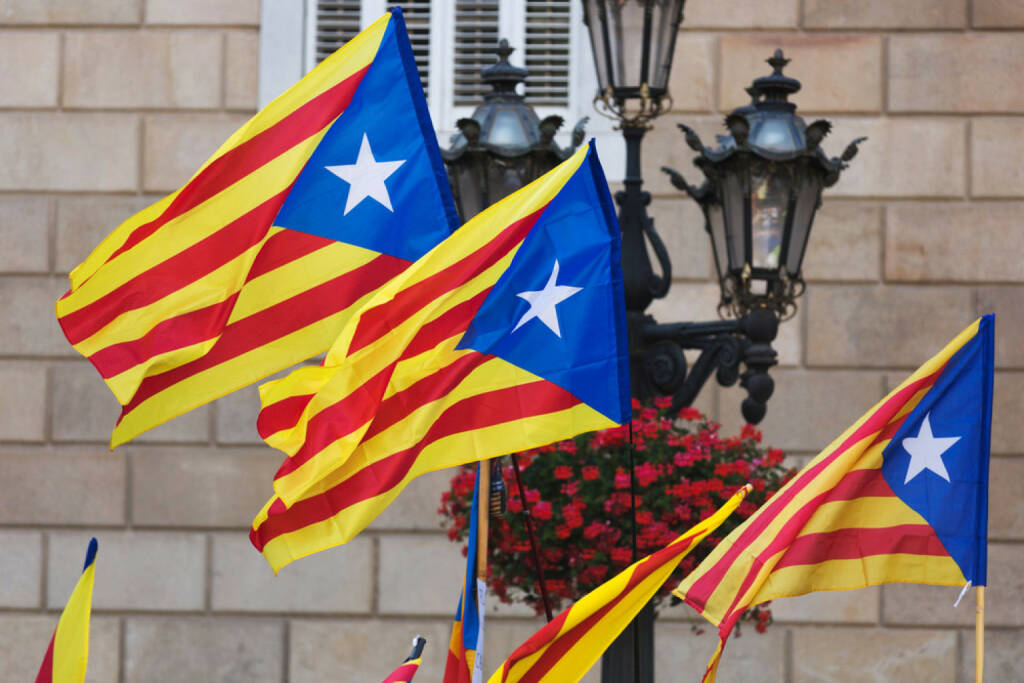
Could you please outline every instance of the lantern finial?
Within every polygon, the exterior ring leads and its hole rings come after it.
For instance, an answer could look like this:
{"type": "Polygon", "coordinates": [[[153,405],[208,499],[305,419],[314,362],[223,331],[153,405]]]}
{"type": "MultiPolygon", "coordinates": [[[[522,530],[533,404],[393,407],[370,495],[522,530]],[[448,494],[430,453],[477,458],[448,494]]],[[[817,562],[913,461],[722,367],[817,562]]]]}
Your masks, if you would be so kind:
{"type": "Polygon", "coordinates": [[[778,76],[783,76],[782,71],[791,60],[785,57],[781,48],[775,50],[773,56],[765,61],[773,68],[773,75],[778,76]]]}

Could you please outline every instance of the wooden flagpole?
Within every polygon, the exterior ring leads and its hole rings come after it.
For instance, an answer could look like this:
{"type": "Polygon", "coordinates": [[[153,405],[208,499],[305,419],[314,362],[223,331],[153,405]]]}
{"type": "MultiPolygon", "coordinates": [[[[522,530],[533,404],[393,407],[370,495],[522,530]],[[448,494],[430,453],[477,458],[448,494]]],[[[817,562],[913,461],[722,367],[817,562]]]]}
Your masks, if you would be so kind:
{"type": "MultiPolygon", "coordinates": [[[[477,510],[478,516],[477,523],[478,527],[477,546],[477,577],[486,581],[487,571],[490,482],[490,460],[483,460],[479,462],[478,473],[478,491],[477,510]]],[[[467,590],[476,590],[475,586],[471,587],[467,586],[467,590]]]]}
{"type": "Polygon", "coordinates": [[[984,663],[984,620],[985,598],[985,585],[977,586],[976,595],[976,612],[975,635],[975,683],[982,683],[983,679],[984,663]]]}

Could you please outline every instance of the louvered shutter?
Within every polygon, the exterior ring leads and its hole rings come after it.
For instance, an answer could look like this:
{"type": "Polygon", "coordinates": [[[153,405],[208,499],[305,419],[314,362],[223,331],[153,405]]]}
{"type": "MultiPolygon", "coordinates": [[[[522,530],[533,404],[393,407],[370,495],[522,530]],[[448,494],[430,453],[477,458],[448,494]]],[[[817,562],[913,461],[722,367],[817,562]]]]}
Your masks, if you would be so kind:
{"type": "MultiPolygon", "coordinates": [[[[318,64],[353,37],[360,31],[361,0],[317,0],[317,9],[315,47],[315,59],[318,64]]],[[[388,2],[387,7],[400,5],[402,10],[417,66],[425,92],[429,92],[428,88],[430,77],[430,0],[405,0],[388,2]]]]}
{"type": "Polygon", "coordinates": [[[568,107],[570,101],[572,16],[570,0],[525,0],[525,66],[530,73],[524,88],[527,102],[535,106],[568,107]]]}
{"type": "Polygon", "coordinates": [[[495,63],[494,49],[499,41],[499,4],[497,0],[486,2],[470,0],[456,0],[454,22],[455,30],[454,49],[453,104],[457,106],[474,106],[479,104],[483,94],[491,89],[482,83],[480,73],[482,69],[495,63]]]}

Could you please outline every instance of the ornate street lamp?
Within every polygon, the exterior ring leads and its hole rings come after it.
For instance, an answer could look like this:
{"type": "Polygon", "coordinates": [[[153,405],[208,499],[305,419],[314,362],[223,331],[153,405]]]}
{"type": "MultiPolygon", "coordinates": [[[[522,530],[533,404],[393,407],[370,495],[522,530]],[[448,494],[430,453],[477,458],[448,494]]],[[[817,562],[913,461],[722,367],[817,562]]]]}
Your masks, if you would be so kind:
{"type": "Polygon", "coordinates": [[[476,108],[471,118],[460,119],[456,124],[460,132],[453,137],[451,148],[442,151],[459,214],[464,222],[487,207],[536,179],[570,156],[583,139],[586,118],[578,122],[572,133],[572,147],[563,149],[553,139],[564,120],[559,116],[549,116],[542,120],[516,91],[516,86],[527,78],[528,70],[509,64],[508,57],[514,51],[503,38],[495,50],[498,57],[497,63],[483,70],[481,75],[484,82],[492,86],[492,91],[484,95],[484,102],[476,108]]]}
{"type": "Polygon", "coordinates": [[[773,67],[772,75],[756,79],[747,91],[753,99],[749,105],[735,109],[724,121],[730,136],[719,136],[717,149],[705,148],[694,131],[681,124],[687,144],[700,154],[693,162],[704,172],[706,180],[700,188],[689,185],[674,169],[662,168],[671,176],[673,184],[693,197],[703,209],[721,289],[721,309],[738,317],[766,308],[784,319],[792,316],[804,287],[801,270],[804,253],[823,188],[834,185],[864,137],[853,141],[838,158],[828,158],[819,145],[831,129],[831,123],[820,119],[808,125],[795,112],[796,107],[786,99],[801,88],[800,82],[781,73],[789,61],[779,49],[766,62],[773,67]]]}

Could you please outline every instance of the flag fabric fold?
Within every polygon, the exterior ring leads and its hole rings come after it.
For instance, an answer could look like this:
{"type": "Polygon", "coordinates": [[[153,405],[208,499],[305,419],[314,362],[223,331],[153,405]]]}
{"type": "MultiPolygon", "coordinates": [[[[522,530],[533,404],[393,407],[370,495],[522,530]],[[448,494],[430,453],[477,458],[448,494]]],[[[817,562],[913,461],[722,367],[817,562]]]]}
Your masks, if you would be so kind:
{"type": "Polygon", "coordinates": [[[374,291],[451,233],[458,221],[400,10],[393,10],[359,34],[236,131],[181,189],[125,221],[70,273],[71,288],[56,304],[57,319],[70,343],[92,362],[123,408],[110,440],[114,447],[174,417],[328,349],[347,319],[374,291]]]}
{"type": "Polygon", "coordinates": [[[705,673],[705,681],[714,681],[724,644],[736,622],[748,608],[769,600],[824,590],[845,590],[886,583],[905,582],[960,586],[986,584],[988,476],[993,370],[993,316],[985,316],[967,328],[826,448],[751,517],[733,531],[675,590],[676,594],[719,628],[720,644],[705,673]]]}
{"type": "Polygon", "coordinates": [[[94,576],[95,559],[98,547],[97,539],[92,538],[88,546],[83,571],[64,608],[36,678],[36,683],[80,683],[84,681],[87,666],[89,643],[89,627],[94,576]]]}
{"type": "Polygon", "coordinates": [[[467,545],[467,561],[464,581],[453,625],[443,679],[443,683],[481,683],[483,658],[486,582],[478,576],[478,518],[481,502],[481,496],[479,475],[481,466],[489,466],[489,463],[478,463],[470,514],[467,545]]]}
{"type": "Polygon", "coordinates": [[[606,182],[591,143],[546,175],[478,215],[382,289],[346,327],[320,367],[307,367],[260,387],[262,404],[257,427],[267,442],[288,454],[274,481],[276,495],[255,518],[249,538],[276,570],[290,561],[349,540],[374,519],[413,478],[423,473],[525,449],[627,421],[630,414],[628,366],[618,228],[606,182]]]}
{"type": "Polygon", "coordinates": [[[733,495],[712,515],[702,521],[660,550],[636,562],[576,602],[543,627],[512,653],[490,679],[488,683],[521,683],[543,681],[569,683],[580,680],[662,586],[685,556],[732,513],[751,489],[749,483],[733,495]]]}
{"type": "Polygon", "coordinates": [[[414,638],[412,652],[406,660],[386,678],[381,683],[411,683],[422,661],[422,652],[426,642],[425,638],[418,635],[414,638]]]}

